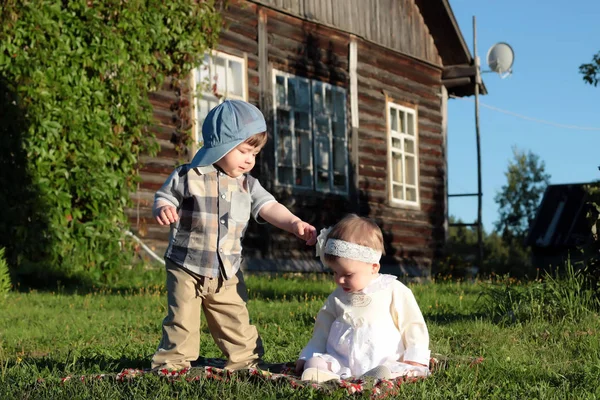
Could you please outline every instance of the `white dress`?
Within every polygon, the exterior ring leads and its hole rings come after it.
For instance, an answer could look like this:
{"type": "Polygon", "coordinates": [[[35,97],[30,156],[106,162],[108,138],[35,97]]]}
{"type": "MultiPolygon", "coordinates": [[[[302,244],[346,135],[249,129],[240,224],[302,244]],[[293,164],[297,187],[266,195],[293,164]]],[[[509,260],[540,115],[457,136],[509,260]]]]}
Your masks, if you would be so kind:
{"type": "Polygon", "coordinates": [[[428,365],[430,355],[428,330],[412,291],[400,282],[392,275],[381,274],[359,293],[346,293],[339,287],[329,296],[324,305],[318,313],[312,338],[302,351],[299,359],[307,360],[313,357],[319,357],[331,364],[332,372],[344,378],[361,376],[366,372],[380,365],[386,365],[394,376],[405,375],[411,367],[401,361],[412,361],[422,364],[428,365]]]}

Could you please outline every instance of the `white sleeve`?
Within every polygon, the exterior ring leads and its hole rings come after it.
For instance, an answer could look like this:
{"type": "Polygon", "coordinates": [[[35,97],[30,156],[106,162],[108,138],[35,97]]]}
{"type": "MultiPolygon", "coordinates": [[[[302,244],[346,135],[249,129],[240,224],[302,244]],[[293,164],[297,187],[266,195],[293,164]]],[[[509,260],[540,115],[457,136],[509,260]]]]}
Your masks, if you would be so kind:
{"type": "Polygon", "coordinates": [[[403,358],[403,361],[413,361],[421,364],[428,365],[430,360],[429,339],[428,330],[420,309],[411,290],[399,282],[394,286],[393,299],[398,325],[405,350],[403,358]]]}
{"type": "Polygon", "coordinates": [[[312,357],[316,352],[321,354],[326,353],[327,342],[331,326],[336,319],[334,298],[332,293],[328,298],[324,305],[320,310],[317,316],[312,337],[300,354],[299,359],[306,360],[312,357]]]}

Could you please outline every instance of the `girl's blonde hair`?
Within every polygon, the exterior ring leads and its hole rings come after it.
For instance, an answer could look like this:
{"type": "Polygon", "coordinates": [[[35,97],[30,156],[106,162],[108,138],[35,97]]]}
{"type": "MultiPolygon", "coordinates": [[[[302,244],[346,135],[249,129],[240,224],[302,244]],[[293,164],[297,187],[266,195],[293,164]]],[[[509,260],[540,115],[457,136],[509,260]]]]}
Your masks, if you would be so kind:
{"type": "MultiPolygon", "coordinates": [[[[369,218],[361,217],[355,214],[349,214],[333,226],[326,239],[337,239],[356,244],[368,247],[385,254],[382,231],[376,223],[369,218]]],[[[335,261],[340,257],[330,254],[324,254],[324,258],[326,262],[331,262],[335,261]]]]}
{"type": "Polygon", "coordinates": [[[267,132],[263,132],[254,135],[245,140],[244,143],[246,143],[251,146],[258,148],[262,148],[266,143],[268,138],[267,132]]]}

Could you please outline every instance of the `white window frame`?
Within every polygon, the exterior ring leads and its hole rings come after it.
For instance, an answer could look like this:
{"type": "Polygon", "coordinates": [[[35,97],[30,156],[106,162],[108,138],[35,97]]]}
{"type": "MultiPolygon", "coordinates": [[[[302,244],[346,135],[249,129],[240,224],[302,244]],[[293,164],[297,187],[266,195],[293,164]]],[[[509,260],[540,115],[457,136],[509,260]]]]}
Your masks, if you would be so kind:
{"type": "MultiPolygon", "coordinates": [[[[247,101],[248,95],[248,85],[247,58],[235,56],[214,50],[205,54],[205,58],[203,64],[193,70],[191,74],[191,82],[194,94],[193,99],[192,113],[194,148],[191,154],[194,155],[197,149],[202,146],[202,124],[204,119],[201,115],[205,116],[209,112],[211,108],[219,104],[228,99],[234,99],[247,101]],[[241,95],[228,92],[226,89],[224,93],[213,92],[212,87],[216,83],[215,76],[213,72],[216,59],[223,59],[226,63],[225,68],[227,72],[231,71],[230,66],[230,62],[236,62],[241,64],[241,80],[242,84],[241,95]],[[210,106],[201,107],[201,102],[209,102],[210,106]]],[[[227,83],[230,78],[229,74],[225,75],[225,86],[227,89],[227,83]]]]}
{"type": "Polygon", "coordinates": [[[347,114],[347,93],[346,89],[316,80],[312,80],[274,69],[272,77],[274,136],[275,181],[278,186],[312,190],[324,193],[331,193],[347,195],[349,191],[349,164],[347,114]],[[296,139],[301,134],[308,134],[311,145],[310,161],[308,166],[303,167],[303,171],[309,171],[311,176],[310,185],[281,183],[280,174],[280,168],[292,167],[292,180],[297,181],[296,173],[299,168],[294,165],[297,159],[296,148],[296,139]],[[308,130],[297,130],[295,126],[294,108],[288,105],[288,93],[289,87],[288,83],[290,79],[306,83],[310,90],[308,110],[301,110],[309,113],[308,130]],[[329,130],[325,142],[329,147],[328,162],[328,187],[323,187],[318,184],[317,166],[318,144],[317,136],[324,138],[326,136],[316,134],[317,119],[326,120],[329,126],[329,130]],[[292,163],[288,165],[280,164],[279,155],[279,135],[280,122],[278,118],[278,109],[289,112],[289,128],[291,136],[291,157],[292,163]],[[322,99],[327,88],[331,94],[343,95],[343,101],[342,116],[337,115],[333,110],[326,110],[323,106],[324,113],[317,116],[314,107],[315,93],[320,88],[322,99]],[[344,169],[335,169],[333,152],[332,150],[334,145],[343,146],[344,169]],[[277,95],[277,77],[283,78],[285,83],[285,104],[280,104],[277,95]],[[344,179],[344,190],[334,185],[334,177],[343,175],[344,179]],[[343,135],[337,136],[333,134],[334,123],[343,125],[343,135]]]}
{"type": "Polygon", "coordinates": [[[388,180],[388,188],[389,200],[392,205],[409,206],[420,206],[420,197],[419,148],[418,126],[417,119],[418,115],[416,110],[397,104],[388,101],[386,107],[387,131],[387,136],[388,180]],[[394,181],[394,154],[400,157],[401,165],[402,181],[394,181]],[[408,183],[407,168],[407,157],[412,157],[414,162],[412,179],[414,184],[408,183]],[[402,187],[402,198],[396,198],[394,195],[394,186],[398,186],[402,187]],[[391,112],[397,113],[397,129],[393,130],[391,112]],[[407,190],[414,190],[415,196],[415,200],[406,200],[406,196],[407,190]],[[413,153],[408,152],[405,148],[405,144],[408,140],[413,142],[413,153]],[[409,116],[412,116],[412,136],[409,132],[409,116]],[[394,146],[394,141],[400,143],[400,147],[394,146]],[[399,118],[403,112],[405,118],[399,118]]]}

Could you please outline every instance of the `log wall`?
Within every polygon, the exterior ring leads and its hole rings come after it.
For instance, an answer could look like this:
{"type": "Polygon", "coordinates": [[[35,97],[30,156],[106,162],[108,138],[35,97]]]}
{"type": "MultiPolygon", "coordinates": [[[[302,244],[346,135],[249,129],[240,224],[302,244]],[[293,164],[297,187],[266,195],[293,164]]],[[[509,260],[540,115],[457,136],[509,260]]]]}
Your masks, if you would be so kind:
{"type": "MultiPolygon", "coordinates": [[[[415,267],[426,271],[443,243],[446,167],[443,128],[441,65],[437,52],[413,0],[390,1],[348,0],[361,5],[361,14],[353,13],[350,5],[346,14],[331,13],[327,7],[338,10],[341,0],[291,2],[286,0],[258,1],[233,0],[224,14],[225,24],[217,50],[248,59],[248,100],[262,109],[269,123],[270,142],[262,152],[253,173],[281,202],[302,218],[314,224],[318,229],[333,224],[349,211],[376,218],[384,231],[387,255],[382,262],[394,266],[415,267]],[[340,86],[347,90],[347,107],[349,155],[359,164],[351,166],[350,171],[358,171],[349,181],[358,183],[346,196],[287,189],[275,186],[273,181],[274,159],[272,123],[272,69],[340,86]],[[400,207],[389,204],[387,183],[387,147],[386,100],[412,108],[417,111],[418,131],[420,207],[400,207]],[[357,67],[359,126],[356,140],[351,140],[349,49],[351,39],[357,42],[357,67]],[[291,11],[291,5],[301,3],[304,8],[291,11]],[[366,19],[380,17],[380,26],[366,19]],[[362,33],[363,38],[350,35],[351,30],[362,33]],[[392,25],[401,35],[391,34],[392,25]],[[380,46],[365,38],[382,41],[380,46]],[[311,19],[290,14],[312,15],[311,19]],[[404,48],[403,53],[389,48],[404,48]],[[339,24],[339,29],[329,26],[339,24]]],[[[151,128],[161,147],[156,157],[143,157],[140,172],[142,179],[137,192],[131,195],[135,205],[129,212],[132,229],[160,253],[167,245],[168,229],[157,225],[151,217],[152,196],[175,166],[191,158],[191,154],[175,145],[178,130],[189,126],[191,92],[184,82],[168,82],[151,97],[156,122],[151,128]]],[[[306,265],[315,264],[314,252],[293,236],[274,227],[253,223],[249,227],[244,243],[246,257],[251,263],[280,268],[287,262],[306,265]]]]}

